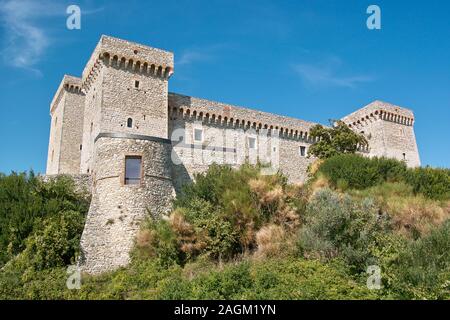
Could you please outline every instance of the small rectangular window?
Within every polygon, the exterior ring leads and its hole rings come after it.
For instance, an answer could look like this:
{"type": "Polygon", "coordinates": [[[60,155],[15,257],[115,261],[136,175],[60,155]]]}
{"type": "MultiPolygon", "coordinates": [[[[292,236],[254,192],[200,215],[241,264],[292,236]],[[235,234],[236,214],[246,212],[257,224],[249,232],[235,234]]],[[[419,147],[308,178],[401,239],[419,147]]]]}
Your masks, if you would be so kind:
{"type": "Polygon", "coordinates": [[[248,145],[249,149],[256,149],[256,138],[252,137],[249,137],[248,140],[248,145]]]}
{"type": "Polygon", "coordinates": [[[139,81],[137,80],[135,80],[135,88],[139,88],[139,81]]]}
{"type": "Polygon", "coordinates": [[[306,147],[304,146],[300,146],[299,150],[300,152],[300,156],[302,156],[302,157],[306,156],[306,147]]]}
{"type": "Polygon", "coordinates": [[[203,139],[203,130],[201,129],[194,129],[194,141],[200,141],[200,143],[203,139]]]}
{"type": "Polygon", "coordinates": [[[142,157],[140,156],[126,156],[125,159],[125,184],[128,185],[140,184],[141,180],[141,173],[142,157]]]}

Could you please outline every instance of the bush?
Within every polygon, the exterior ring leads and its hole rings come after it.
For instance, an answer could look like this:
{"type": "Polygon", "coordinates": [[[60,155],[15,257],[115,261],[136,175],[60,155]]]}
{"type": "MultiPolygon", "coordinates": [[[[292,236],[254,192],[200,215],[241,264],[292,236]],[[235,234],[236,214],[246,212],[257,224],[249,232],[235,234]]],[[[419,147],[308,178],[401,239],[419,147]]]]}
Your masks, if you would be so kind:
{"type": "Polygon", "coordinates": [[[345,195],[341,197],[339,194],[335,193],[328,189],[322,189],[317,192],[309,204],[306,212],[304,225],[300,230],[298,245],[301,253],[308,257],[315,257],[329,260],[341,255],[355,272],[365,271],[366,266],[375,263],[374,258],[369,249],[370,245],[374,243],[377,235],[384,232],[387,228],[386,222],[383,216],[379,216],[378,209],[370,199],[366,199],[360,203],[345,195]]]}
{"type": "Polygon", "coordinates": [[[363,189],[377,185],[385,181],[401,181],[403,176],[406,172],[406,164],[392,159],[376,158],[372,159],[357,155],[347,154],[332,157],[324,161],[319,167],[319,171],[327,177],[334,187],[344,184],[347,188],[356,189],[363,189]]]}
{"type": "Polygon", "coordinates": [[[425,168],[420,168],[410,169],[407,174],[405,181],[413,187],[413,191],[417,194],[422,194],[429,198],[433,199],[442,200],[450,199],[450,169],[438,169],[427,167],[425,168]]]}
{"type": "Polygon", "coordinates": [[[403,299],[450,299],[450,220],[438,228],[434,229],[430,234],[409,244],[404,251],[400,252],[397,260],[389,265],[385,270],[398,280],[391,283],[390,289],[396,291],[403,299]]]}
{"type": "Polygon", "coordinates": [[[385,182],[402,182],[411,186],[414,194],[422,194],[430,199],[445,200],[450,199],[450,169],[418,168],[408,169],[405,163],[394,159],[378,158],[369,158],[358,155],[346,154],[335,156],[325,160],[320,166],[316,175],[318,177],[319,173],[325,176],[329,181],[333,187],[345,190],[349,188],[361,190],[381,184],[385,182]]]}
{"type": "Polygon", "coordinates": [[[175,200],[175,210],[171,213],[168,224],[173,231],[178,250],[184,257],[183,263],[204,253],[214,259],[225,260],[231,259],[237,255],[255,250],[257,246],[256,236],[259,230],[266,225],[271,223],[279,226],[289,232],[296,229],[299,224],[299,211],[303,209],[305,198],[297,187],[287,186],[287,179],[280,174],[270,175],[260,175],[260,166],[253,166],[246,164],[237,169],[232,169],[227,166],[212,165],[206,173],[197,175],[194,183],[185,186],[183,191],[175,200]]]}
{"type": "Polygon", "coordinates": [[[67,177],[61,177],[45,183],[31,172],[29,174],[23,173],[20,174],[14,173],[8,176],[0,174],[0,266],[7,262],[12,257],[22,251],[25,247],[25,240],[32,232],[41,221],[47,217],[55,216],[64,211],[75,211],[83,214],[87,212],[89,203],[87,199],[75,193],[73,186],[73,181],[67,177]]]}
{"type": "Polygon", "coordinates": [[[391,219],[391,225],[394,231],[403,235],[416,239],[426,234],[434,228],[440,225],[446,220],[450,218],[450,208],[449,203],[433,200],[421,195],[414,195],[413,187],[404,183],[391,183],[385,182],[385,183],[363,190],[349,190],[348,193],[357,199],[361,200],[369,197],[375,199],[381,211],[387,213],[391,219]]]}

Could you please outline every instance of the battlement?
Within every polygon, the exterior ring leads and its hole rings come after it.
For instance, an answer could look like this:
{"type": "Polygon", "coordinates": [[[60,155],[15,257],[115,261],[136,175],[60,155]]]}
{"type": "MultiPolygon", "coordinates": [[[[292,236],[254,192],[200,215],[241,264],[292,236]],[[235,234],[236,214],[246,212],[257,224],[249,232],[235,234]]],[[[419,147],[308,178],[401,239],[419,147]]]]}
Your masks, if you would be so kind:
{"type": "Polygon", "coordinates": [[[309,135],[309,131],[316,123],[274,114],[232,105],[173,93],[169,93],[169,109],[171,116],[179,116],[185,119],[197,120],[226,127],[240,127],[258,129],[277,130],[280,137],[286,137],[304,140],[308,139],[309,135]]]}
{"type": "Polygon", "coordinates": [[[379,119],[396,123],[407,126],[414,126],[414,116],[413,112],[409,109],[405,108],[382,101],[377,100],[360,109],[341,119],[344,122],[349,125],[350,128],[361,128],[370,123],[379,119]]]}
{"type": "Polygon", "coordinates": [[[74,76],[68,75],[64,75],[50,105],[50,114],[52,114],[53,113],[55,108],[58,104],[62,96],[62,95],[65,91],[78,94],[83,95],[82,88],[82,83],[80,78],[74,76]]]}
{"type": "Polygon", "coordinates": [[[152,76],[159,76],[167,79],[172,75],[174,68],[174,57],[172,52],[167,51],[128,41],[108,36],[102,35],[102,36],[90,58],[83,71],[82,76],[82,85],[88,88],[98,73],[101,61],[106,64],[118,68],[127,69],[152,76]]]}

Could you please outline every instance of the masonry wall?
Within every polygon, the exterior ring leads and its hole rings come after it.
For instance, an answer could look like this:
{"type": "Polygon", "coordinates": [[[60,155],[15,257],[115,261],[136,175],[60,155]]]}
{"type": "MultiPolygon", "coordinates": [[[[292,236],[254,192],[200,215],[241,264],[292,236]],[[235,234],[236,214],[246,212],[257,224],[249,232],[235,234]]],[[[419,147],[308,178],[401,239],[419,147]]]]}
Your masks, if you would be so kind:
{"type": "Polygon", "coordinates": [[[120,132],[168,138],[168,107],[167,103],[168,87],[168,80],[158,76],[143,74],[134,70],[118,68],[112,65],[104,67],[103,86],[102,119],[100,129],[101,132],[120,132]],[[132,119],[132,127],[128,129],[127,124],[127,118],[132,119]],[[138,81],[138,86],[136,89],[136,81],[138,81]]]}
{"type": "Polygon", "coordinates": [[[169,132],[173,147],[172,155],[175,190],[180,191],[182,185],[193,180],[194,174],[206,171],[211,163],[226,164],[237,167],[245,162],[269,164],[276,170],[280,170],[287,175],[290,183],[301,183],[305,181],[307,167],[315,159],[306,157],[308,149],[312,142],[308,137],[308,132],[313,124],[302,121],[291,123],[278,116],[247,109],[240,109],[236,112],[235,107],[210,101],[172,94],[169,97],[170,120],[169,125],[169,132]],[[203,141],[194,141],[194,129],[201,129],[203,133],[203,141]],[[256,143],[254,148],[249,147],[249,138],[254,138],[256,143]],[[300,155],[300,145],[305,147],[305,155],[300,155]],[[256,121],[262,124],[253,126],[253,122],[248,123],[249,119],[256,121]],[[291,125],[296,127],[297,133],[291,129],[285,127],[291,125]],[[263,128],[267,124],[267,129],[263,128]],[[280,130],[284,129],[280,135],[280,130]]]}
{"type": "Polygon", "coordinates": [[[105,68],[100,60],[99,66],[95,80],[91,83],[89,87],[86,87],[83,127],[82,146],[80,166],[80,173],[92,173],[94,162],[95,151],[94,148],[94,140],[100,132],[100,127],[102,119],[103,97],[104,85],[103,87],[105,68]]]}
{"type": "Polygon", "coordinates": [[[62,121],[62,139],[60,155],[60,167],[58,171],[71,174],[76,174],[80,172],[80,165],[82,140],[84,101],[84,94],[77,92],[66,91],[64,102],[64,115],[62,121]]]}
{"type": "Polygon", "coordinates": [[[171,148],[169,142],[115,138],[100,138],[95,143],[95,158],[92,199],[81,241],[82,257],[79,264],[83,270],[93,274],[111,270],[129,263],[129,255],[141,223],[150,214],[156,219],[170,210],[170,204],[174,194],[171,172],[171,166],[169,161],[171,148]],[[142,155],[142,178],[140,185],[124,185],[124,178],[125,155],[142,155]]]}
{"type": "Polygon", "coordinates": [[[420,160],[413,126],[414,120],[413,111],[380,101],[376,101],[358,110],[342,119],[346,123],[357,133],[363,133],[366,137],[369,143],[368,155],[370,156],[394,158],[401,161],[405,161],[409,167],[415,167],[420,166],[420,160]]]}
{"type": "Polygon", "coordinates": [[[60,155],[61,151],[62,131],[62,125],[64,113],[65,94],[62,92],[55,103],[54,110],[51,115],[51,124],[50,131],[48,152],[46,174],[56,174],[60,173],[60,155]]]}

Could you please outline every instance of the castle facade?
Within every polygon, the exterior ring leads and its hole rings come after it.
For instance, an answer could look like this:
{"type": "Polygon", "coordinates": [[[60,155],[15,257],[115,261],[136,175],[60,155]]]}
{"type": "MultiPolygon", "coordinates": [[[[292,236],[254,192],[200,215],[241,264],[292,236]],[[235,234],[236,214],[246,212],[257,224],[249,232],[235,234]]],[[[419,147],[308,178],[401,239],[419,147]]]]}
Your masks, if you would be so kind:
{"type": "MultiPolygon", "coordinates": [[[[173,53],[107,36],[102,36],[84,69],[81,78],[65,75],[50,105],[51,125],[47,165],[47,175],[67,174],[88,179],[92,198],[81,242],[82,252],[79,265],[87,272],[95,274],[114,269],[129,262],[129,254],[141,222],[150,214],[156,218],[169,212],[171,201],[183,185],[192,181],[195,173],[203,172],[213,163],[229,164],[236,167],[245,162],[269,163],[268,173],[280,169],[292,183],[302,183],[306,178],[307,167],[314,159],[307,157],[308,148],[314,142],[308,134],[315,123],[168,92],[168,82],[175,69],[173,53]]],[[[411,110],[379,101],[375,101],[342,119],[352,129],[366,135],[370,146],[363,152],[369,156],[385,156],[405,161],[411,167],[420,166],[420,161],[414,133],[414,116],[411,110]]]]}

